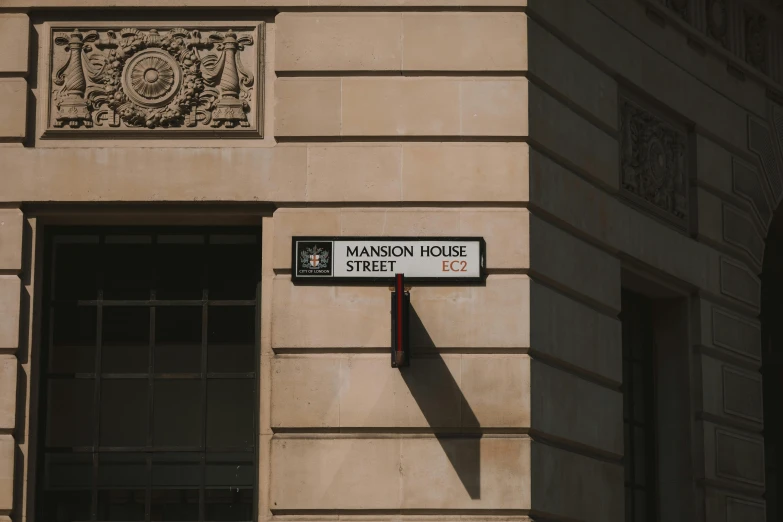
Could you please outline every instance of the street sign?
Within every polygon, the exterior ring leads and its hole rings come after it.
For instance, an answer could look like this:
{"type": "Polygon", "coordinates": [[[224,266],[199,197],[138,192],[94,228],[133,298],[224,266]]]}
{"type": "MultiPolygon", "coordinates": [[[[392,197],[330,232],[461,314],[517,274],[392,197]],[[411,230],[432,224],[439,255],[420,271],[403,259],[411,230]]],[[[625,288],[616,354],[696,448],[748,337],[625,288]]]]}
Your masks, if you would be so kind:
{"type": "Polygon", "coordinates": [[[292,238],[292,278],[294,282],[332,283],[347,282],[377,282],[392,283],[396,274],[403,274],[407,282],[435,282],[474,283],[481,282],[485,269],[485,245],[482,237],[332,237],[309,236],[292,238]]]}

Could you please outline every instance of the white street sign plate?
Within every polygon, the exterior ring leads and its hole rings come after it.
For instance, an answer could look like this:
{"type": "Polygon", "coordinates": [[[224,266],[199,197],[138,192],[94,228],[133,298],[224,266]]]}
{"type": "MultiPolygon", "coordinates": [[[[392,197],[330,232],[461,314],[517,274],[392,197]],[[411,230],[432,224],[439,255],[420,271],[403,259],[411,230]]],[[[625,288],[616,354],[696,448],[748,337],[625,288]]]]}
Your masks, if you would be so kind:
{"type": "Polygon", "coordinates": [[[482,238],[470,237],[451,237],[447,238],[431,237],[312,237],[294,237],[292,241],[292,279],[297,282],[382,281],[391,281],[396,274],[403,273],[407,281],[480,282],[484,273],[484,242],[482,238]]]}

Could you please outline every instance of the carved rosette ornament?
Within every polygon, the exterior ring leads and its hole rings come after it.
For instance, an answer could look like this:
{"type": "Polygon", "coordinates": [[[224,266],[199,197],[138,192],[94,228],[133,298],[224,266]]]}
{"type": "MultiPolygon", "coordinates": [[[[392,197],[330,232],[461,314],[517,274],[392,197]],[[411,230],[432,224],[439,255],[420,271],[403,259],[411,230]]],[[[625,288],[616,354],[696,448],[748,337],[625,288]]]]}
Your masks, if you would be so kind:
{"type": "Polygon", "coordinates": [[[54,62],[61,46],[68,55],[60,59],[62,64],[53,74],[53,127],[60,128],[127,131],[225,129],[247,129],[256,127],[256,78],[259,42],[255,29],[241,31],[188,29],[179,27],[164,29],[141,29],[129,27],[120,29],[98,29],[82,34],[77,28],[64,35],[55,34],[54,62]]]}
{"type": "Polygon", "coordinates": [[[621,99],[622,127],[621,131],[622,179],[622,190],[626,196],[681,226],[686,226],[688,218],[688,161],[687,138],[685,132],[658,117],[628,99],[621,99]]]}

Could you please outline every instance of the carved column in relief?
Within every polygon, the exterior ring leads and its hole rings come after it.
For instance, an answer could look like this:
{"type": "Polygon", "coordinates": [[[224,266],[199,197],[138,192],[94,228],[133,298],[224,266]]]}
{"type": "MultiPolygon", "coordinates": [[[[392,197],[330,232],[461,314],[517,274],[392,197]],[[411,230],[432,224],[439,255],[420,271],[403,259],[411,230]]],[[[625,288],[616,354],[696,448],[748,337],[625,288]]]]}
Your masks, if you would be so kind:
{"type": "Polygon", "coordinates": [[[95,41],[98,37],[97,33],[92,31],[84,35],[76,28],[68,37],[56,37],[55,44],[62,46],[66,46],[68,51],[67,61],[56,73],[53,79],[54,83],[61,87],[55,93],[55,100],[58,112],[55,127],[62,127],[66,124],[75,129],[81,125],[92,128],[93,122],[89,106],[85,98],[86,83],[82,60],[82,52],[85,47],[85,42],[95,41]]]}
{"type": "Polygon", "coordinates": [[[254,79],[252,75],[245,70],[237,53],[245,45],[253,44],[252,38],[248,36],[238,38],[236,33],[230,30],[224,35],[217,34],[210,36],[210,40],[217,43],[217,50],[222,52],[219,58],[210,62],[203,61],[204,76],[208,80],[213,81],[218,77],[221,94],[212,117],[212,126],[217,127],[223,124],[230,128],[238,124],[245,127],[249,125],[245,113],[247,104],[246,100],[240,100],[240,92],[243,96],[253,84],[254,79]]]}

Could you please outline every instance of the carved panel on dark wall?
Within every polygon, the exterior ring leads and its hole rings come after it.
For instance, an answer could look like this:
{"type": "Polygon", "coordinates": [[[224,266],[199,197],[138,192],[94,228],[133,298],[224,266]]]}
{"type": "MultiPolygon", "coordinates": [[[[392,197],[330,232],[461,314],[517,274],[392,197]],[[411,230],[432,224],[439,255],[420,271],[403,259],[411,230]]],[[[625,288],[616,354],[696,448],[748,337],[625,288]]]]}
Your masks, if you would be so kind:
{"type": "Polygon", "coordinates": [[[707,31],[710,37],[717,41],[725,48],[729,48],[729,13],[727,4],[727,0],[706,0],[706,19],[707,31]]]}
{"type": "Polygon", "coordinates": [[[171,133],[217,134],[258,133],[261,103],[263,24],[253,26],[225,27],[147,27],[53,28],[51,35],[51,93],[46,134],[133,133],[137,135],[171,133]]]}
{"type": "Polygon", "coordinates": [[[768,70],[768,55],[769,51],[767,25],[767,18],[762,14],[746,8],[744,12],[744,28],[745,60],[752,66],[761,71],[766,73],[768,70]]]}
{"type": "Polygon", "coordinates": [[[690,21],[689,11],[689,0],[666,0],[667,6],[670,8],[682,18],[687,21],[690,21]]]}
{"type": "Polygon", "coordinates": [[[620,99],[622,123],[621,131],[622,193],[636,203],[682,227],[687,228],[689,218],[688,173],[689,156],[687,135],[684,129],[663,119],[635,102],[625,98],[620,99]]]}

